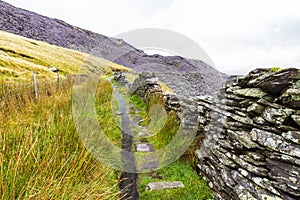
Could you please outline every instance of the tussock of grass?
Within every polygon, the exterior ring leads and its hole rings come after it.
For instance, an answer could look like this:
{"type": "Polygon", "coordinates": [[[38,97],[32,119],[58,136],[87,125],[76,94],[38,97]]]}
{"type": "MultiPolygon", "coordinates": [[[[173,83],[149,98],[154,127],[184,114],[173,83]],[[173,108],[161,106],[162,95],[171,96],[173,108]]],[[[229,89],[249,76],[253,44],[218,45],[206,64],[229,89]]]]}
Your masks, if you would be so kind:
{"type": "Polygon", "coordinates": [[[55,73],[49,71],[49,68],[54,67],[58,69],[64,74],[71,74],[104,73],[108,73],[114,70],[128,71],[129,69],[123,66],[111,62],[104,59],[92,56],[81,52],[63,48],[43,42],[30,39],[24,37],[1,31],[0,32],[0,79],[8,82],[30,80],[33,72],[34,72],[40,75],[40,77],[52,79],[51,78],[55,77],[55,73]]]}
{"type": "Polygon", "coordinates": [[[29,98],[22,106],[18,104],[19,98],[6,98],[7,105],[1,108],[0,118],[0,199],[118,199],[117,174],[107,166],[97,160],[86,150],[78,136],[72,116],[71,94],[71,90],[56,91],[54,88],[53,93],[49,98],[40,98],[39,102],[35,104],[30,99],[29,95],[22,98],[29,98]]]}

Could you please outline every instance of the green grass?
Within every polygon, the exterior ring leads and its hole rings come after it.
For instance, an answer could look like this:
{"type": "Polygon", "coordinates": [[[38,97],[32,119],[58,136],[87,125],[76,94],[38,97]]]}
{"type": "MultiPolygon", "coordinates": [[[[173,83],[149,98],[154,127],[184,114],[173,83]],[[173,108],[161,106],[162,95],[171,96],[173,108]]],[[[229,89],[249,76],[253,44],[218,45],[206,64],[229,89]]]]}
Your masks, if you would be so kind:
{"type": "Polygon", "coordinates": [[[113,112],[117,110],[116,108],[118,108],[118,104],[117,99],[113,99],[112,92],[113,94],[113,90],[111,82],[104,80],[102,80],[98,86],[98,88],[96,96],[96,105],[97,113],[99,117],[98,119],[103,131],[110,141],[115,145],[121,148],[121,141],[122,139],[120,123],[121,121],[119,116],[115,116],[113,112]]]}
{"type": "Polygon", "coordinates": [[[138,96],[136,95],[131,95],[129,99],[129,103],[133,105],[138,109],[138,113],[141,119],[142,119],[146,120],[142,123],[140,124],[146,126],[149,121],[149,118],[148,113],[146,109],[146,105],[144,101],[138,96]]]}
{"type": "Polygon", "coordinates": [[[141,200],[150,200],[154,199],[161,200],[173,200],[177,199],[188,200],[199,200],[212,199],[212,194],[211,189],[207,186],[205,182],[187,162],[182,160],[180,161],[176,161],[170,165],[157,171],[146,174],[140,174],[140,194],[141,200]],[[162,181],[182,181],[186,188],[173,189],[169,189],[154,191],[145,191],[146,185],[151,182],[159,182],[162,181]]]}
{"type": "MultiPolygon", "coordinates": [[[[201,140],[201,136],[198,136],[190,147],[180,159],[169,165],[157,171],[140,175],[139,178],[140,187],[139,185],[140,196],[142,200],[149,200],[156,199],[169,200],[178,199],[197,200],[212,199],[212,192],[205,182],[196,172],[197,171],[191,167],[194,163],[194,151],[198,148],[199,140],[201,140]],[[145,188],[148,183],[159,181],[182,181],[186,187],[182,189],[170,189],[158,191],[145,191],[145,188]]],[[[145,117],[145,125],[148,125],[148,129],[152,129],[154,130],[159,127],[159,131],[155,134],[153,136],[147,137],[148,142],[154,144],[155,149],[158,150],[166,146],[173,138],[177,134],[180,124],[177,114],[173,111],[169,112],[166,118],[162,117],[163,100],[161,95],[155,95],[145,103],[140,97],[134,95],[130,97],[130,102],[141,110],[141,116],[145,117]],[[153,113],[150,121],[149,111],[158,105],[157,110],[158,117],[153,117],[153,113]],[[162,119],[163,126],[158,122],[162,119]],[[153,123],[155,127],[150,127],[153,123]]],[[[142,156],[137,156],[137,163],[144,163],[142,156]]],[[[163,162],[167,160],[167,158],[162,158],[163,162]]],[[[161,156],[168,156],[166,151],[166,155],[161,156]]],[[[143,153],[136,153],[139,154],[143,153]]]]}
{"type": "Polygon", "coordinates": [[[0,32],[0,81],[10,82],[30,80],[33,72],[37,73],[40,77],[51,79],[56,77],[55,73],[49,71],[49,68],[54,67],[60,70],[62,74],[87,74],[92,72],[95,73],[108,73],[114,70],[118,70],[129,71],[129,69],[101,58],[95,57],[81,52],[63,48],[43,42],[30,39],[24,37],[1,31],[0,32]]]}
{"type": "Polygon", "coordinates": [[[6,105],[1,104],[0,111],[0,199],[118,199],[119,192],[117,184],[118,180],[118,173],[111,169],[105,164],[95,159],[83,145],[76,130],[73,118],[72,112],[71,89],[66,89],[59,91],[53,88],[54,93],[50,97],[41,95],[38,103],[34,103],[31,99],[30,94],[24,96],[23,99],[29,98],[20,104],[20,98],[6,98],[6,105]]]}
{"type": "MultiPolygon", "coordinates": [[[[159,132],[156,133],[152,136],[148,138],[149,142],[150,142],[154,145],[155,149],[159,150],[160,149],[166,146],[171,141],[178,131],[180,125],[179,121],[175,112],[170,112],[170,114],[169,112],[165,121],[163,121],[163,126],[157,122],[155,122],[155,126],[162,127],[159,132]]],[[[154,127],[153,130],[157,130],[157,127],[154,127]]]]}
{"type": "MultiPolygon", "coordinates": [[[[153,127],[151,129],[156,131],[153,136],[149,137],[148,139],[154,146],[156,150],[160,149],[164,147],[171,141],[178,131],[180,124],[180,122],[175,112],[173,111],[169,112],[166,117],[161,113],[164,111],[162,111],[158,113],[158,117],[153,117],[157,119],[152,123],[153,127]]],[[[145,103],[146,105],[146,111],[149,112],[153,106],[159,106],[164,110],[163,96],[159,94],[157,94],[148,99],[149,100],[145,103]]],[[[151,122],[148,123],[151,124],[151,122]]]]}

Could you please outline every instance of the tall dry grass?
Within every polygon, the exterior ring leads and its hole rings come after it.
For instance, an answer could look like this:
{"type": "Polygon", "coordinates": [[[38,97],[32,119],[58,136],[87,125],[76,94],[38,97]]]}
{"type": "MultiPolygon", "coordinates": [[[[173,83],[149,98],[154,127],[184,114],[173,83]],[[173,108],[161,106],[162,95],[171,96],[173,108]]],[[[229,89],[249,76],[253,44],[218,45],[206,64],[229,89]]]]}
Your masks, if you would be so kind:
{"type": "Polygon", "coordinates": [[[3,93],[1,97],[0,120],[0,199],[118,199],[119,192],[117,185],[118,174],[99,161],[92,157],[90,153],[85,149],[78,136],[75,125],[72,118],[71,89],[67,85],[58,90],[54,83],[45,93],[41,92],[38,102],[33,101],[31,90],[25,90],[31,92],[7,95],[3,93]]]}

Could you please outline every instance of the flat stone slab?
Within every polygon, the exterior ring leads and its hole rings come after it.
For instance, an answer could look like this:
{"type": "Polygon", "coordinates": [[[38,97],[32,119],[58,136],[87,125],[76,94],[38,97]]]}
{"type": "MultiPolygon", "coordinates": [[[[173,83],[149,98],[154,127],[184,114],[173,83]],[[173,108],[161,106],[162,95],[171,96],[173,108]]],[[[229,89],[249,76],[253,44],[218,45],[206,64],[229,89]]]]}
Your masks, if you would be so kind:
{"type": "Polygon", "coordinates": [[[149,169],[147,170],[153,169],[157,169],[158,167],[158,162],[157,161],[153,161],[151,162],[144,162],[143,165],[142,165],[140,170],[146,170],[149,169]]]}
{"type": "Polygon", "coordinates": [[[133,143],[137,144],[138,143],[143,143],[143,141],[138,139],[137,140],[133,140],[133,143]]]}
{"type": "Polygon", "coordinates": [[[154,146],[151,144],[136,144],[136,151],[143,152],[154,152],[154,146]]]}
{"type": "Polygon", "coordinates": [[[138,121],[137,124],[138,125],[142,125],[140,124],[147,120],[144,119],[142,119],[138,121]]]}
{"type": "Polygon", "coordinates": [[[142,137],[148,136],[152,135],[147,132],[141,132],[137,134],[139,135],[137,136],[142,137]]]}
{"type": "Polygon", "coordinates": [[[120,111],[116,111],[115,114],[118,115],[122,115],[124,113],[120,111]]]}
{"type": "Polygon", "coordinates": [[[149,183],[146,187],[146,190],[154,191],[155,190],[172,189],[179,188],[185,188],[184,184],[180,181],[176,181],[172,182],[153,182],[149,183]]]}
{"type": "Polygon", "coordinates": [[[151,156],[144,156],[144,159],[148,161],[156,161],[157,159],[158,158],[154,155],[149,155],[151,156]]]}

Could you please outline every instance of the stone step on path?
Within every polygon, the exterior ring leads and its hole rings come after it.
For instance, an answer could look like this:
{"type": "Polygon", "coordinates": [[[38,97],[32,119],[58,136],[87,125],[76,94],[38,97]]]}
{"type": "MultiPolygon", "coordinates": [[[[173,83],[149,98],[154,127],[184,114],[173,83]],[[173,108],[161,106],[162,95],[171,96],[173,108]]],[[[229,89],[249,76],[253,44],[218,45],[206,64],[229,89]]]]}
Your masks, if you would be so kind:
{"type": "Polygon", "coordinates": [[[153,144],[138,144],[134,145],[136,146],[136,151],[139,152],[155,152],[153,144]]]}
{"type": "MultiPolygon", "coordinates": [[[[143,157],[143,161],[140,167],[140,169],[141,171],[146,170],[153,170],[158,168],[158,162],[156,156],[152,153],[156,151],[155,150],[153,144],[145,143],[141,143],[143,144],[135,144],[136,147],[136,151],[139,152],[145,153],[145,155],[143,157]],[[151,153],[153,154],[148,154],[151,153]]],[[[144,140],[146,139],[141,139],[144,140]]]]}
{"type": "MultiPolygon", "coordinates": [[[[152,171],[158,168],[158,162],[157,158],[155,154],[155,150],[153,144],[147,143],[139,143],[142,141],[146,141],[148,140],[144,138],[140,138],[142,139],[135,140],[135,148],[137,152],[139,152],[144,153],[143,158],[143,160],[139,170],[143,171],[146,170],[152,171]]],[[[180,181],[173,181],[169,182],[165,181],[166,182],[151,182],[147,185],[145,190],[153,191],[160,190],[168,189],[185,188],[184,184],[180,181]]]]}
{"type": "Polygon", "coordinates": [[[144,159],[148,161],[152,161],[157,160],[157,159],[155,155],[148,154],[150,155],[146,155],[145,154],[144,159]]]}
{"type": "Polygon", "coordinates": [[[141,172],[143,170],[154,170],[158,168],[158,164],[157,160],[153,160],[155,161],[145,162],[144,162],[140,168],[141,172]]]}
{"type": "Polygon", "coordinates": [[[184,184],[180,181],[175,181],[171,182],[151,182],[147,185],[145,190],[153,191],[158,190],[168,189],[185,188],[184,184]]]}

